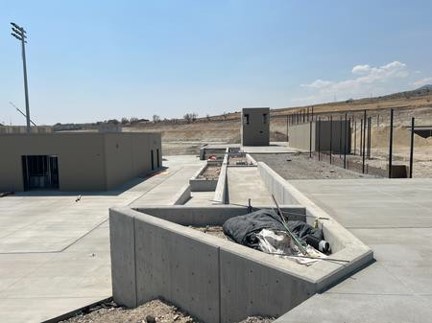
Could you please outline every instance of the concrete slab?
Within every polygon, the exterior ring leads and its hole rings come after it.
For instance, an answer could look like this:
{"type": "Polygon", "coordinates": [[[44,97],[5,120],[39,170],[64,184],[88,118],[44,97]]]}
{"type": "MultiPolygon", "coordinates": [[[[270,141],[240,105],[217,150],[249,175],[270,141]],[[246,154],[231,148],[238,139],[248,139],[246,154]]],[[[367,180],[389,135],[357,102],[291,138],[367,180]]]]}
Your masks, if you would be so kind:
{"type": "Polygon", "coordinates": [[[214,191],[212,192],[191,192],[191,199],[184,205],[191,206],[203,206],[207,205],[209,206],[213,204],[213,201],[215,192],[214,191]]]}
{"type": "MultiPolygon", "coordinates": [[[[82,307],[111,296],[111,273],[109,243],[108,208],[115,206],[126,206],[146,194],[158,195],[161,202],[170,200],[173,190],[169,178],[176,174],[181,174],[183,169],[199,169],[201,162],[194,156],[168,156],[164,162],[166,170],[146,179],[136,179],[113,191],[85,193],[80,192],[64,193],[43,191],[24,193],[0,198],[0,322],[39,322],[82,307]],[[75,201],[80,194],[82,199],[75,201]],[[162,188],[167,184],[167,189],[162,188]]],[[[177,183],[177,189],[188,182],[188,178],[177,183]]]]}
{"type": "Polygon", "coordinates": [[[252,154],[253,153],[284,153],[300,151],[302,151],[298,149],[289,147],[287,142],[270,142],[270,146],[244,146],[240,149],[244,152],[252,154]]]}
{"type": "Polygon", "coordinates": [[[188,184],[190,178],[192,178],[196,173],[206,162],[195,159],[194,158],[193,163],[186,163],[170,173],[165,175],[165,178],[161,184],[153,189],[131,203],[131,207],[140,207],[148,205],[167,205],[174,204],[176,195],[184,184],[188,184]]]}
{"type": "Polygon", "coordinates": [[[234,204],[248,205],[248,199],[251,199],[251,205],[273,205],[274,203],[262,180],[256,167],[228,167],[227,170],[229,203],[234,204]]]}
{"type": "Polygon", "coordinates": [[[376,262],[324,293],[311,298],[280,318],[275,322],[425,322],[432,316],[430,304],[432,300],[432,278],[429,272],[432,265],[432,247],[429,242],[432,237],[432,202],[430,198],[432,191],[432,179],[427,179],[369,179],[365,180],[345,180],[289,181],[293,185],[348,228],[358,238],[374,250],[376,262]]]}

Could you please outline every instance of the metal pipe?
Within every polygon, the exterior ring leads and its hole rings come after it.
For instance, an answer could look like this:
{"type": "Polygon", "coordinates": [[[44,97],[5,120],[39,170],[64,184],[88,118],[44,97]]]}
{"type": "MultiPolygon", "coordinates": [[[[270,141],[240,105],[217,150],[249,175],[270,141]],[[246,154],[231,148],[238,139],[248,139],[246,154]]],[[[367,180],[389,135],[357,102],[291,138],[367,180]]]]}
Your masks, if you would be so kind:
{"type": "Polygon", "coordinates": [[[363,119],[359,120],[361,121],[360,128],[360,137],[359,150],[359,154],[361,157],[362,153],[362,146],[363,130],[363,119]]]}
{"type": "Polygon", "coordinates": [[[310,137],[309,139],[310,147],[309,158],[312,158],[312,123],[314,122],[310,121],[310,130],[309,128],[310,135],[309,133],[310,137]]]}
{"type": "Polygon", "coordinates": [[[372,117],[368,117],[367,121],[367,130],[368,128],[367,135],[367,159],[370,159],[371,157],[371,148],[372,130],[372,117]]]}
{"type": "Polygon", "coordinates": [[[343,118],[341,114],[340,118],[340,122],[339,129],[340,127],[339,136],[339,158],[341,158],[342,154],[342,124],[343,118]]]}
{"type": "Polygon", "coordinates": [[[318,159],[320,162],[321,158],[321,119],[319,116],[318,121],[318,159]]]}
{"type": "Polygon", "coordinates": [[[330,139],[329,137],[330,141],[329,150],[330,160],[330,164],[332,164],[332,138],[333,132],[332,134],[333,127],[333,123],[332,114],[330,117],[330,139]]]}
{"type": "Polygon", "coordinates": [[[364,110],[364,114],[363,125],[364,129],[363,130],[363,137],[362,142],[363,140],[363,146],[362,148],[363,152],[363,156],[362,163],[363,163],[362,167],[363,175],[365,172],[365,158],[366,154],[365,154],[366,136],[366,125],[367,127],[366,120],[367,116],[366,114],[366,110],[364,110]]]}
{"type": "Polygon", "coordinates": [[[356,155],[356,137],[357,139],[356,132],[356,121],[354,117],[354,155],[356,155]]]}
{"type": "Polygon", "coordinates": [[[413,172],[413,163],[414,145],[414,133],[415,123],[415,119],[416,118],[412,117],[411,124],[411,135],[410,152],[410,164],[409,177],[412,178],[413,172]]]}
{"type": "Polygon", "coordinates": [[[389,174],[389,178],[392,178],[392,163],[393,145],[393,125],[394,111],[392,108],[390,111],[390,125],[389,144],[389,174]]]}
{"type": "Polygon", "coordinates": [[[346,170],[347,163],[346,165],[347,159],[347,155],[346,157],[347,151],[347,136],[348,132],[347,125],[347,113],[345,113],[344,130],[344,167],[346,170]]]}

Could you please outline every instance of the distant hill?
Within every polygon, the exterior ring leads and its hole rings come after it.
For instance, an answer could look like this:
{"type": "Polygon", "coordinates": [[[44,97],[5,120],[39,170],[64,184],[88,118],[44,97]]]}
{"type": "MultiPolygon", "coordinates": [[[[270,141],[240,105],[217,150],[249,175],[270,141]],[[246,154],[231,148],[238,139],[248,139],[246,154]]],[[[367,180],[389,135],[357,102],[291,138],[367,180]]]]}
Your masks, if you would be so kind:
{"type": "Polygon", "coordinates": [[[413,91],[422,91],[431,92],[432,90],[432,84],[429,84],[425,85],[413,91]]]}

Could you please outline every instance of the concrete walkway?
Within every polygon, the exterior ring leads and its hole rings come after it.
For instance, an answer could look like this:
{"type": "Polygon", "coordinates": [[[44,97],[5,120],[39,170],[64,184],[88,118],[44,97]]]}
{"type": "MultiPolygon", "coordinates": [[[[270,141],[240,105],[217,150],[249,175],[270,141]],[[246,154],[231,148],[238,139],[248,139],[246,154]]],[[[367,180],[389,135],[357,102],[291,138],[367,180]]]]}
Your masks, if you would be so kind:
{"type": "Polygon", "coordinates": [[[270,194],[267,190],[259,174],[257,167],[228,167],[227,170],[229,203],[234,204],[248,205],[248,200],[250,197],[252,206],[263,205],[272,205],[273,201],[270,194]]]}
{"type": "Polygon", "coordinates": [[[0,322],[38,322],[52,318],[111,296],[111,284],[109,244],[108,207],[127,205],[146,194],[162,204],[172,198],[172,183],[176,181],[178,189],[189,181],[186,172],[197,171],[203,163],[193,156],[169,156],[163,165],[169,168],[145,180],[136,179],[118,191],[100,192],[82,195],[80,201],[75,201],[81,193],[38,192],[26,193],[0,198],[0,322]]]}
{"type": "Polygon", "coordinates": [[[310,323],[327,322],[430,322],[432,317],[432,243],[432,179],[379,179],[381,180],[319,180],[289,181],[347,228],[355,235],[374,250],[376,262],[324,293],[312,297],[282,317],[276,322],[306,322],[310,323]]]}
{"type": "Polygon", "coordinates": [[[215,193],[214,191],[210,191],[208,192],[191,192],[191,200],[187,201],[185,205],[190,206],[210,206],[214,204],[213,202],[215,193]]]}

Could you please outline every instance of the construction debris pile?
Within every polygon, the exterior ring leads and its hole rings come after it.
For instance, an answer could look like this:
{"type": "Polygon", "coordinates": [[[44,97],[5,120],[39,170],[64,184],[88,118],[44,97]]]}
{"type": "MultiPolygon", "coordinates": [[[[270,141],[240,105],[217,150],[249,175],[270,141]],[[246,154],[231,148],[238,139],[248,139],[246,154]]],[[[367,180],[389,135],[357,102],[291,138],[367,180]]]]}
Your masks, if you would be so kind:
{"type": "Polygon", "coordinates": [[[284,216],[271,209],[263,209],[244,215],[231,218],[226,221],[223,226],[223,231],[229,238],[238,243],[267,253],[290,259],[295,259],[299,264],[310,265],[319,260],[326,258],[326,255],[331,253],[330,246],[328,242],[324,240],[324,236],[322,230],[311,226],[303,221],[287,221],[284,216]]]}

